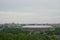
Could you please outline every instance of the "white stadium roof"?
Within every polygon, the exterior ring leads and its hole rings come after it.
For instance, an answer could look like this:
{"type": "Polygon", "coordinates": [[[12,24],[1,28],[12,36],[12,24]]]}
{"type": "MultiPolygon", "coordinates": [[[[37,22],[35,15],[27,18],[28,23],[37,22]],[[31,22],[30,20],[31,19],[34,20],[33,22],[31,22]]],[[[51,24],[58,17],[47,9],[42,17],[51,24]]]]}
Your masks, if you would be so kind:
{"type": "Polygon", "coordinates": [[[44,26],[46,25],[42,26],[38,26],[34,25],[36,26],[23,26],[23,28],[54,28],[51,26],[44,26]]]}

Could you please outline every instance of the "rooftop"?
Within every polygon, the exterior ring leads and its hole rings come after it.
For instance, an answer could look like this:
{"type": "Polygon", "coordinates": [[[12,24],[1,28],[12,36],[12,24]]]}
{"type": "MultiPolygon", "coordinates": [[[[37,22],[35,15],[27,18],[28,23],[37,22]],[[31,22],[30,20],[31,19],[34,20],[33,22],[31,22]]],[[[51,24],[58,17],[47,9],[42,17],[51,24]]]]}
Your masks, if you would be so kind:
{"type": "Polygon", "coordinates": [[[42,26],[43,25],[39,26],[35,26],[37,25],[33,26],[32,25],[30,26],[23,26],[23,28],[54,28],[51,26],[46,26],[48,25],[44,26],[46,25],[42,26]]]}

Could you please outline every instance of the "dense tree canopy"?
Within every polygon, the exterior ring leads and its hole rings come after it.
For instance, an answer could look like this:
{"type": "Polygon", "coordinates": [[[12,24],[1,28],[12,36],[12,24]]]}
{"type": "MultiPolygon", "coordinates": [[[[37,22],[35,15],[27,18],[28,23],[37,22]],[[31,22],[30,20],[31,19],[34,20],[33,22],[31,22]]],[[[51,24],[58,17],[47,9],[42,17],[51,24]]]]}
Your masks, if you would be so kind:
{"type": "Polygon", "coordinates": [[[14,28],[5,28],[4,30],[0,31],[0,40],[60,40],[59,36],[58,38],[53,35],[60,34],[60,29],[56,29],[55,31],[51,31],[43,33],[34,33],[30,34],[28,33],[30,32],[26,31],[20,29],[14,28]]]}

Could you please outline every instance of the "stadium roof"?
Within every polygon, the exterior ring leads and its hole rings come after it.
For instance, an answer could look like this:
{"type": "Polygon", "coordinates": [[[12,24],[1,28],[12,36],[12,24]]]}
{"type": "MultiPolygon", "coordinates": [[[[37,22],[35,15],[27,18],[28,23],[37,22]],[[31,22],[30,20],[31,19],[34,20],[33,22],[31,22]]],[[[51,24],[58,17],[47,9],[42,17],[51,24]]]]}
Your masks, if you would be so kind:
{"type": "Polygon", "coordinates": [[[33,26],[32,25],[30,26],[23,26],[23,28],[54,28],[51,26],[44,26],[46,25],[42,26],[35,26],[37,25],[33,26]]]}

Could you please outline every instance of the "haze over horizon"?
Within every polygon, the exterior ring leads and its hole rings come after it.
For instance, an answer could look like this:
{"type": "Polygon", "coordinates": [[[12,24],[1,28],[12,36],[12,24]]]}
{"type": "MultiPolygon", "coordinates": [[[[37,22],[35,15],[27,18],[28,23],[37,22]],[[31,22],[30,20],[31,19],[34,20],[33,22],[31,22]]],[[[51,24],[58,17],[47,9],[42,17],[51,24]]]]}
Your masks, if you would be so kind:
{"type": "Polygon", "coordinates": [[[60,0],[0,0],[0,23],[13,23],[11,22],[18,23],[60,23],[60,0]]]}

